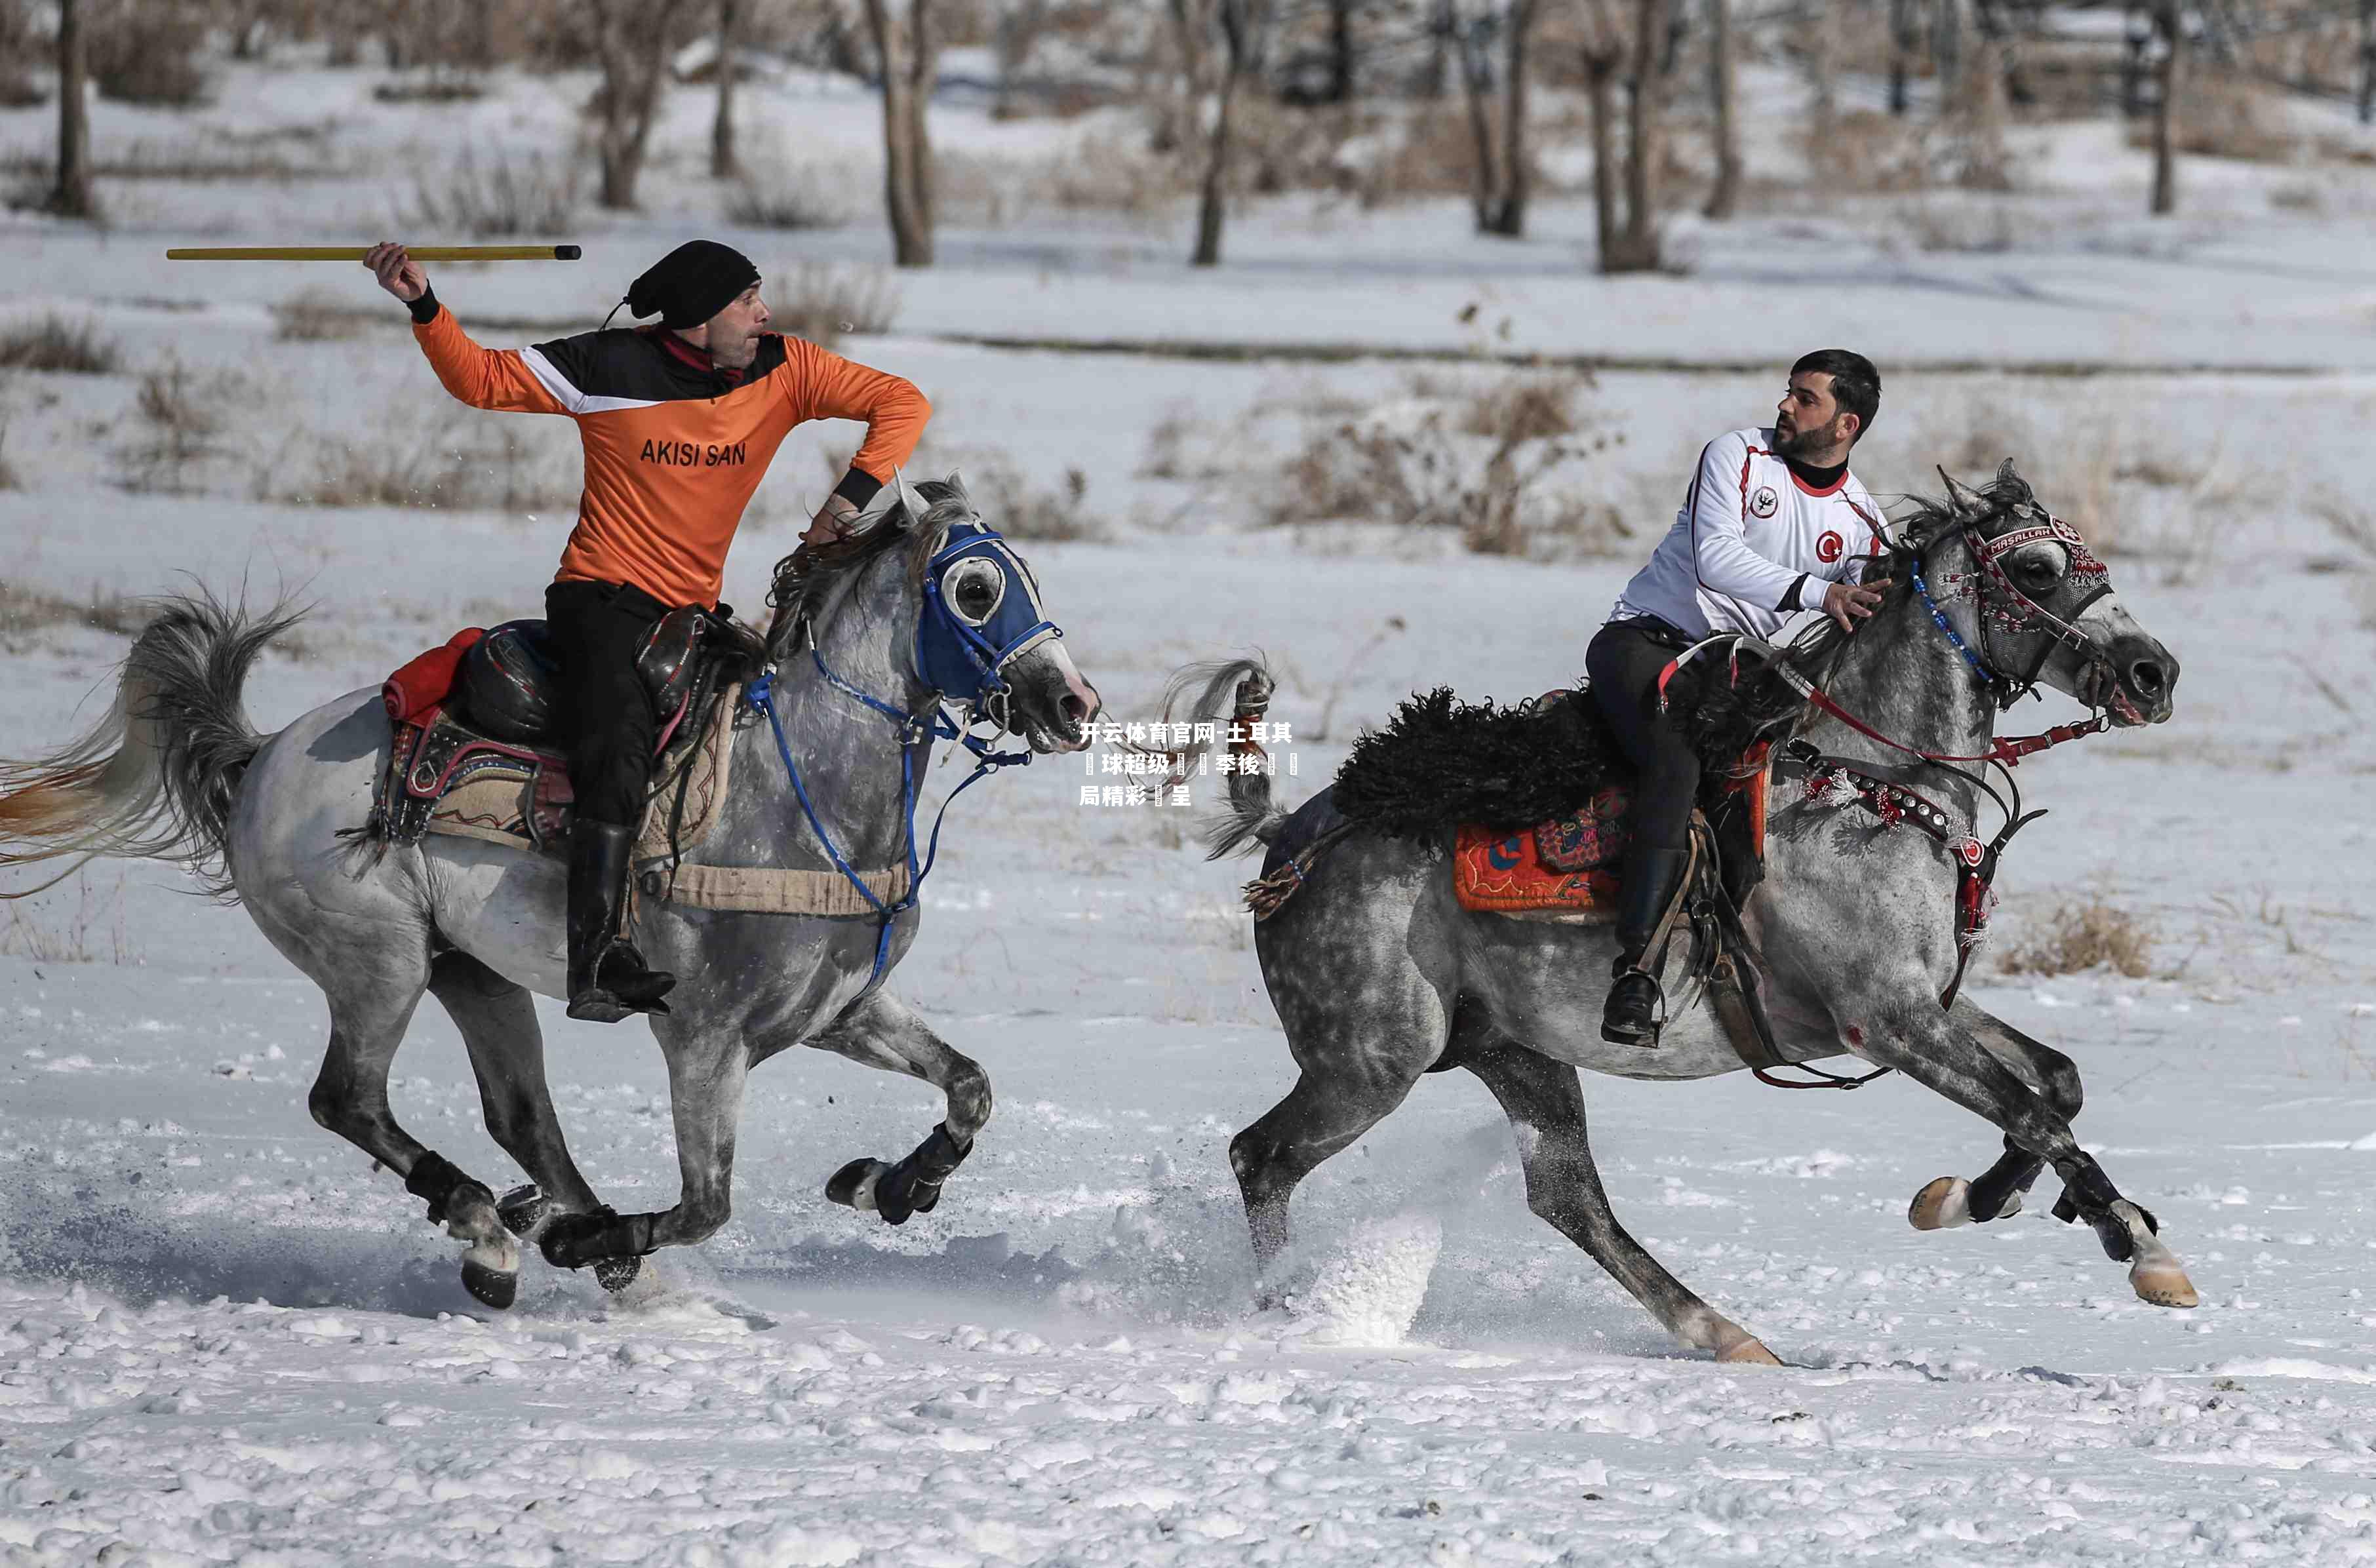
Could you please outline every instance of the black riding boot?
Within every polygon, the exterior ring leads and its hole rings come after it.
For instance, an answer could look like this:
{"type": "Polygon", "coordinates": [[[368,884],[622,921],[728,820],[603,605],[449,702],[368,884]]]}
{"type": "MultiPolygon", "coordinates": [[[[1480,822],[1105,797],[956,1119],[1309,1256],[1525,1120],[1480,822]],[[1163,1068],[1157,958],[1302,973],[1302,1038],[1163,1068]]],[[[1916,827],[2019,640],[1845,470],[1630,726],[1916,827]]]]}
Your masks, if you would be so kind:
{"type": "Polygon", "coordinates": [[[1628,854],[1622,879],[1616,931],[1620,950],[1612,968],[1613,982],[1605,1003],[1601,1037],[1612,1042],[1655,1048],[1657,1042],[1657,1009],[1661,992],[1656,978],[1643,968],[1656,927],[1678,890],[1690,861],[1687,850],[1637,847],[1628,854]]]}
{"type": "Polygon", "coordinates": [[[619,1021],[636,1012],[665,1014],[670,1010],[660,999],[675,983],[671,974],[648,968],[641,954],[622,935],[636,828],[581,819],[571,827],[567,921],[569,1017],[601,1022],[619,1021]]]}

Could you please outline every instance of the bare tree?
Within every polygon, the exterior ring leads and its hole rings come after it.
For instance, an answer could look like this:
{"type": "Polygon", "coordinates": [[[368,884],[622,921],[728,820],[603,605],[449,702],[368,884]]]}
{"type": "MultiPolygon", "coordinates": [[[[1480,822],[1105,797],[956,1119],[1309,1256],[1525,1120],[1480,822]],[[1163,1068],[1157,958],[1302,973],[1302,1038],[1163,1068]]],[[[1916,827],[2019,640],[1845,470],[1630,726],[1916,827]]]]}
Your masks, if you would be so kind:
{"type": "Polygon", "coordinates": [[[2360,33],[2359,49],[2359,72],[2357,107],[2359,123],[2366,124],[2376,122],[2376,0],[2359,0],[2358,18],[2360,33]]]}
{"type": "Polygon", "coordinates": [[[2149,210],[2155,216],[2173,214],[2177,204],[2176,172],[2177,97],[2180,86],[2185,31],[2180,0],[2161,0],[2154,12],[2165,50],[2156,68],[2157,89],[2153,133],[2154,172],[2149,210]]]}
{"type": "Polygon", "coordinates": [[[865,0],[865,10],[880,68],[885,137],[886,211],[893,236],[895,265],[905,267],[927,267],[933,263],[934,225],[933,158],[925,115],[937,72],[937,41],[933,29],[932,0],[865,0]]]}
{"type": "Polygon", "coordinates": [[[1214,267],[1219,260],[1232,142],[1232,113],[1239,91],[1263,68],[1274,19],[1273,0],[1170,0],[1171,15],[1194,101],[1206,90],[1200,78],[1212,75],[1213,111],[1207,129],[1206,166],[1201,183],[1197,234],[1191,265],[1214,267]]]}
{"type": "Polygon", "coordinates": [[[1710,33],[1708,71],[1716,172],[1703,215],[1715,221],[1729,219],[1736,212],[1742,174],[1742,164],[1739,127],[1735,119],[1736,76],[1729,0],[1708,0],[1710,33]]]}
{"type": "Polygon", "coordinates": [[[740,0],[719,0],[716,46],[717,100],[711,137],[711,175],[721,180],[733,177],[741,171],[736,154],[732,98],[737,73],[736,56],[739,42],[740,0]]]}
{"type": "Polygon", "coordinates": [[[669,43],[683,0],[583,0],[594,21],[596,52],[603,77],[595,101],[600,118],[597,139],[600,166],[600,204],[607,208],[624,209],[636,207],[636,188],[666,79],[669,43]]]}
{"type": "Polygon", "coordinates": [[[1443,0],[1435,25],[1455,43],[1472,139],[1472,204],[1479,232],[1513,237],[1522,236],[1531,187],[1527,130],[1530,43],[1540,8],[1538,0],[1509,0],[1464,16],[1458,0],[1443,0]],[[1498,42],[1503,45],[1497,84],[1493,45],[1498,42]]]}
{"type": "Polygon", "coordinates": [[[1655,270],[1661,265],[1662,252],[1657,208],[1657,181],[1666,82],[1662,55],[1667,38],[1670,0],[1633,0],[1625,90],[1627,97],[1627,142],[1624,162],[1624,219],[1600,254],[1600,271],[1607,273],[1655,270]]]}
{"type": "Polygon", "coordinates": [[[87,97],[87,45],[81,0],[60,0],[56,48],[59,79],[59,144],[54,184],[46,205],[51,212],[68,218],[93,219],[100,215],[92,186],[87,97]]]}

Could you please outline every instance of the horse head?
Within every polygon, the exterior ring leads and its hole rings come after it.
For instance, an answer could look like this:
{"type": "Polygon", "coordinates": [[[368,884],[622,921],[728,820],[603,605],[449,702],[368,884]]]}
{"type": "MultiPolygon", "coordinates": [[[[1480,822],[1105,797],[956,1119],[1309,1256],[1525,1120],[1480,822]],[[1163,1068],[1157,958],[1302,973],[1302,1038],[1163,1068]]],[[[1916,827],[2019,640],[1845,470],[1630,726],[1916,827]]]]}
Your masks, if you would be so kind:
{"type": "Polygon", "coordinates": [[[1060,630],[1045,612],[1037,577],[1009,541],[980,516],[954,472],[946,481],[910,481],[903,473],[885,488],[867,526],[847,539],[790,559],[778,567],[769,647],[779,662],[792,655],[802,634],[831,658],[835,672],[862,687],[887,683],[885,695],[906,713],[920,714],[944,704],[1025,740],[1035,752],[1076,751],[1087,744],[1101,699],[1071,660],[1060,630]]]}
{"type": "Polygon", "coordinates": [[[1941,470],[1947,499],[1924,505],[1908,528],[1906,544],[1920,559],[1936,546],[1962,542],[1970,563],[1962,573],[1935,572],[1936,600],[1944,605],[1963,599],[1973,632],[1969,646],[2006,702],[2041,682],[2104,712],[2121,727],[2165,721],[2171,716],[2180,662],[2165,645],[2145,631],[2116,597],[2108,569],[2071,524],[2049,513],[2008,458],[1991,481],[1976,491],[1941,470]]]}

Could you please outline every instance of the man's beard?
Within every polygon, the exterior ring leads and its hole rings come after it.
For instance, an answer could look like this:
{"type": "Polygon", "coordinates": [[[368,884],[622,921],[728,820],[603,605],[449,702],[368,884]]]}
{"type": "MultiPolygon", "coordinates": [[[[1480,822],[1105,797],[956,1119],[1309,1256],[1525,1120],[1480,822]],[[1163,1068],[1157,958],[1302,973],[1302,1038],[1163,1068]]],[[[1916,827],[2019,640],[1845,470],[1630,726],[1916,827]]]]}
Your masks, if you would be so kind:
{"type": "Polygon", "coordinates": [[[713,363],[723,369],[746,370],[755,360],[758,341],[755,338],[734,342],[722,353],[714,349],[711,355],[713,363]]]}
{"type": "Polygon", "coordinates": [[[1777,456],[1806,461],[1814,456],[1828,453],[1834,445],[1833,431],[1835,421],[1820,426],[1810,428],[1795,428],[1787,433],[1777,428],[1775,442],[1775,449],[1777,456]]]}

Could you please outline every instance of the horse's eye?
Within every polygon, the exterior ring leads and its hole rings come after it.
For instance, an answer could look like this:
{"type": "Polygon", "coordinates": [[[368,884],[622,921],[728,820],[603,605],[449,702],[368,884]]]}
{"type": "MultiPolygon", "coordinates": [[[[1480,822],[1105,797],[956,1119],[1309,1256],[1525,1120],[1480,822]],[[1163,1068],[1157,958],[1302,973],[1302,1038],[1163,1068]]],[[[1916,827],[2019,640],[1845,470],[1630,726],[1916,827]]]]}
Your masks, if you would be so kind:
{"type": "Polygon", "coordinates": [[[955,612],[968,624],[980,626],[988,621],[1003,599],[1005,582],[1004,573],[992,562],[977,558],[958,562],[949,568],[944,579],[944,595],[955,612]]]}

